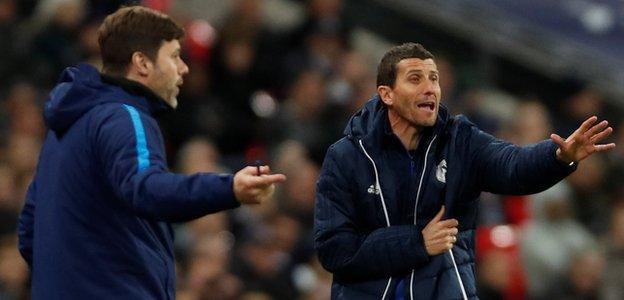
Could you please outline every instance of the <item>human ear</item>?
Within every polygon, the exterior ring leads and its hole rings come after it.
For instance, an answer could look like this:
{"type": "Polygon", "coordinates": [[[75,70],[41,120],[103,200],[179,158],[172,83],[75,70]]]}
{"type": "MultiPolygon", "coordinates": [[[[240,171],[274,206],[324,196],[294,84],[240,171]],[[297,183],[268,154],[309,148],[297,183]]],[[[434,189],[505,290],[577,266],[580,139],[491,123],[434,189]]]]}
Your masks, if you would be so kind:
{"type": "Polygon", "coordinates": [[[132,63],[133,67],[137,70],[137,72],[140,76],[147,77],[149,74],[153,66],[151,60],[142,53],[137,51],[133,53],[132,58],[132,63]]]}
{"type": "Polygon", "coordinates": [[[381,99],[386,105],[391,106],[393,103],[393,93],[392,89],[389,86],[383,85],[377,87],[377,91],[381,99]]]}

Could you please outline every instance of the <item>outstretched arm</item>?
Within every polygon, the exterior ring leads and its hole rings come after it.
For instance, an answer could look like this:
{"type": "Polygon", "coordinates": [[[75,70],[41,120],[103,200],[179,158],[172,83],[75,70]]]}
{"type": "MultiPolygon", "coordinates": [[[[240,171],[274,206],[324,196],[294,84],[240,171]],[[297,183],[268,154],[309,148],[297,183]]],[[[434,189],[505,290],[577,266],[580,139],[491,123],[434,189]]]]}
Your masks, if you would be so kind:
{"type": "Polygon", "coordinates": [[[167,170],[163,141],[157,126],[153,120],[138,113],[136,109],[126,106],[113,108],[106,118],[96,122],[94,140],[96,153],[111,186],[119,198],[124,200],[133,212],[143,217],[168,222],[187,221],[211,213],[237,207],[242,203],[246,204],[259,203],[271,196],[274,183],[286,180],[282,174],[270,175],[268,166],[263,166],[259,175],[254,167],[246,167],[234,175],[226,174],[200,173],[189,176],[171,173],[167,170]]]}
{"type": "Polygon", "coordinates": [[[600,145],[596,144],[611,134],[612,130],[605,121],[593,126],[597,119],[595,116],[587,120],[571,135],[565,140],[555,134],[551,135],[551,139],[530,146],[520,147],[496,138],[480,130],[473,125],[471,131],[470,153],[474,160],[477,181],[482,190],[500,194],[533,194],[544,190],[553,185],[574,171],[577,167],[571,162],[578,162],[595,153],[609,150],[613,148],[614,144],[600,145]]]}

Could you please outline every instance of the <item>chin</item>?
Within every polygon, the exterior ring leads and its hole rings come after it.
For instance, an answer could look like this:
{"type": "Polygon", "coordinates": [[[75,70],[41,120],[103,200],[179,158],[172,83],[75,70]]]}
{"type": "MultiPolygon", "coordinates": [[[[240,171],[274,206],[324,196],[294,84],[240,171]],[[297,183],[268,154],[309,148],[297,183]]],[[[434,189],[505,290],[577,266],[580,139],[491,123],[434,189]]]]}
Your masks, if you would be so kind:
{"type": "Polygon", "coordinates": [[[167,104],[174,109],[176,109],[178,105],[178,101],[176,97],[173,97],[166,101],[167,104]]]}

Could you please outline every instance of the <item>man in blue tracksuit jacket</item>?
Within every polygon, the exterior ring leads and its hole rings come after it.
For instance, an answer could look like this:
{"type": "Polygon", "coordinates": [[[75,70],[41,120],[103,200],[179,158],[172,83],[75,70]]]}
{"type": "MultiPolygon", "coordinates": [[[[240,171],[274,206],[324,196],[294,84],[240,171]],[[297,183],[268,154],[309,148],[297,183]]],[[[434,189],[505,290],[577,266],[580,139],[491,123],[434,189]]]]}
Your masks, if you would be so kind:
{"type": "Polygon", "coordinates": [[[32,299],[175,299],[175,277],[172,228],[169,223],[190,220],[212,213],[246,204],[260,203],[272,195],[274,183],[286,179],[282,174],[269,174],[269,166],[263,166],[258,174],[256,167],[246,167],[234,175],[200,174],[185,176],[168,172],[162,135],[154,118],[156,114],[176,107],[178,88],[188,68],[181,59],[179,41],[184,31],[164,14],[143,7],[126,7],[107,17],[100,29],[99,38],[104,66],[103,75],[87,64],[65,69],[45,106],[44,118],[49,130],[40,154],[38,167],[28,191],[25,205],[19,219],[19,249],[32,270],[32,299]]]}
{"type": "Polygon", "coordinates": [[[595,144],[613,132],[606,121],[595,124],[597,117],[591,117],[578,130],[565,140],[554,133],[549,140],[527,147],[518,147],[483,132],[463,116],[452,117],[440,102],[439,76],[433,55],[418,44],[408,43],[393,48],[385,54],[378,68],[377,88],[378,94],[351,118],[344,132],[345,136],[328,149],[317,185],[314,231],[315,247],[322,265],[333,274],[332,299],[458,299],[477,298],[474,267],[474,243],[478,197],[481,191],[504,194],[530,194],[545,190],[575,170],[577,162],[594,153],[612,149],[615,144],[599,145],[595,144]]]}

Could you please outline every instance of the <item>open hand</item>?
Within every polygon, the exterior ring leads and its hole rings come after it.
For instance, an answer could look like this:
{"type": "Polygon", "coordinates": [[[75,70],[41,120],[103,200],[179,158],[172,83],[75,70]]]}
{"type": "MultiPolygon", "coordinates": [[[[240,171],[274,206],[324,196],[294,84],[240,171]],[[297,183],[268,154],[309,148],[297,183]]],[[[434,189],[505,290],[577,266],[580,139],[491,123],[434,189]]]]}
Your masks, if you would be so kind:
{"type": "Polygon", "coordinates": [[[597,152],[602,152],[610,150],[615,147],[615,143],[603,144],[596,144],[610,135],[613,131],[612,127],[608,127],[608,121],[604,120],[596,125],[595,122],[599,119],[595,116],[593,116],[582,123],[582,125],[565,140],[558,135],[553,133],[550,137],[559,147],[556,152],[556,157],[561,161],[567,163],[578,162],[597,152]]]}
{"type": "Polygon", "coordinates": [[[431,256],[440,254],[447,251],[452,248],[457,239],[458,229],[457,230],[458,221],[454,219],[441,220],[444,214],[445,208],[443,205],[441,209],[436,215],[425,227],[422,232],[425,246],[427,253],[431,256]]]}
{"type": "Polygon", "coordinates": [[[233,186],[235,196],[238,201],[243,204],[258,204],[266,201],[272,197],[275,189],[275,183],[286,181],[286,176],[282,174],[270,174],[270,170],[269,166],[261,166],[259,175],[256,167],[249,166],[242,169],[235,174],[233,186]]]}

